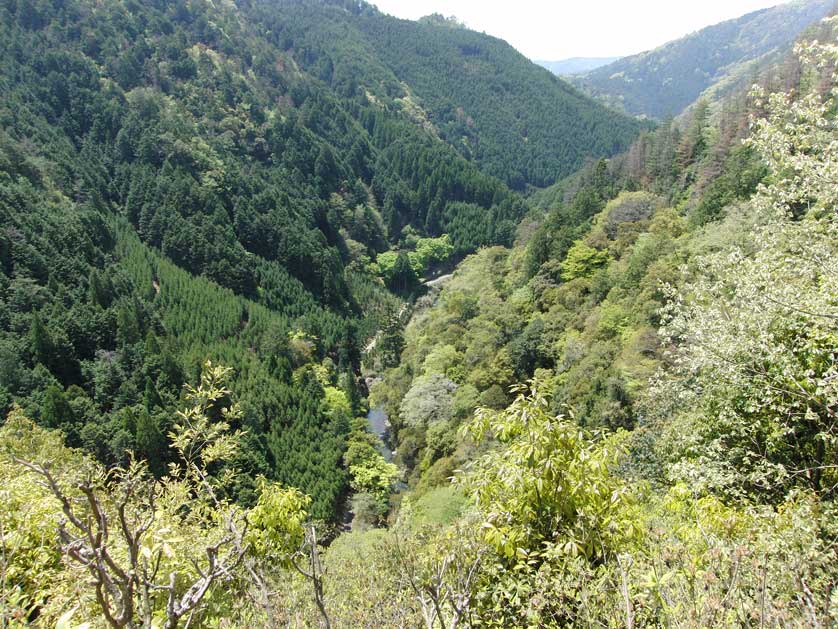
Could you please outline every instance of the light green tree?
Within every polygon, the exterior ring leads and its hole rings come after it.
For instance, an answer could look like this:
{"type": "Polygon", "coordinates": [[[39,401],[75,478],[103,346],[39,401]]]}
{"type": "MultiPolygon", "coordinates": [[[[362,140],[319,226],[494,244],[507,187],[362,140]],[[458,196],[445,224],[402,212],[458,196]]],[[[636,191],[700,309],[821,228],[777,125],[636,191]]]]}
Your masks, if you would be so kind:
{"type": "MultiPolygon", "coordinates": [[[[44,437],[45,443],[52,443],[51,450],[22,443],[19,434],[26,420],[21,417],[3,427],[14,449],[7,456],[34,475],[22,475],[22,487],[42,487],[40,504],[53,506],[43,527],[24,520],[20,524],[36,530],[57,526],[57,548],[66,560],[66,569],[51,568],[66,589],[89,584],[93,594],[80,599],[91,604],[81,612],[89,618],[100,617],[111,627],[176,628],[187,617],[205,618],[235,605],[235,592],[247,596],[258,582],[253,579],[258,562],[298,552],[302,541],[300,531],[308,499],[295,491],[262,482],[259,501],[251,514],[223,497],[223,490],[237,472],[224,464],[236,454],[241,433],[231,430],[231,424],[240,420],[240,412],[227,385],[232,370],[206,363],[198,387],[186,387],[186,407],[179,412],[169,437],[178,457],[161,480],[154,479],[144,462],[132,461],[127,467],[106,470],[44,437]],[[255,530],[247,532],[251,519],[255,530]],[[206,601],[213,599],[212,611],[206,601]]],[[[27,605],[39,605],[38,588],[21,592],[31,597],[27,605]]],[[[29,568],[50,571],[33,560],[29,568]]],[[[60,587],[50,590],[49,597],[60,596],[60,587]]]]}
{"type": "Polygon", "coordinates": [[[576,241],[569,250],[565,259],[561,264],[561,276],[566,282],[578,278],[590,276],[595,270],[603,266],[608,262],[609,258],[608,252],[604,250],[598,250],[582,241],[576,241]]]}
{"type": "MultiPolygon", "coordinates": [[[[722,491],[738,497],[755,496],[779,501],[793,487],[805,487],[828,496],[834,494],[838,472],[838,271],[838,139],[829,101],[815,92],[796,98],[788,94],[764,95],[759,89],[755,95],[767,113],[753,122],[754,132],[749,141],[770,167],[770,183],[761,186],[745,211],[752,226],[738,243],[701,257],[695,278],[678,291],[670,286],[663,335],[674,349],[670,358],[671,370],[659,378],[652,396],[660,412],[680,418],[672,426],[683,438],[673,437],[675,463],[669,475],[697,487],[722,491]]],[[[814,44],[799,48],[804,73],[821,71],[836,59],[835,46],[814,44]]]]}
{"type": "Polygon", "coordinates": [[[484,517],[483,528],[485,539],[506,559],[538,557],[548,548],[569,556],[582,556],[592,559],[605,557],[633,532],[631,521],[624,518],[625,506],[632,500],[627,485],[611,472],[622,452],[621,443],[625,436],[620,433],[607,437],[588,433],[569,419],[550,414],[548,400],[537,391],[527,392],[526,387],[519,387],[517,398],[506,410],[499,412],[478,409],[473,420],[462,427],[461,434],[479,442],[491,436],[500,445],[479,458],[455,480],[472,498],[484,517]]]}

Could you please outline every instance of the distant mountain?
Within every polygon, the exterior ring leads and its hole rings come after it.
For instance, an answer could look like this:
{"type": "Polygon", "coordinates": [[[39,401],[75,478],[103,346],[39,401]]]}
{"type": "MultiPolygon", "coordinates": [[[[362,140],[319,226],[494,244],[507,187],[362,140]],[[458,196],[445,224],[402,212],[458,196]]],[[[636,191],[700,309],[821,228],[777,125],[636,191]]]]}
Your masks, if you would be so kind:
{"type": "Polygon", "coordinates": [[[620,57],[574,57],[556,61],[534,60],[535,63],[549,70],[557,76],[566,76],[591,71],[614,62],[620,59],[620,57]]]}
{"type": "Polygon", "coordinates": [[[762,57],[786,49],[807,26],[829,14],[834,8],[835,0],[810,0],[795,2],[753,12],[736,19],[705,28],[654,50],[627,57],[574,78],[574,83],[613,107],[620,108],[631,114],[659,119],[677,115],[698,98],[702,92],[734,75],[741,75],[743,69],[762,57]]]}

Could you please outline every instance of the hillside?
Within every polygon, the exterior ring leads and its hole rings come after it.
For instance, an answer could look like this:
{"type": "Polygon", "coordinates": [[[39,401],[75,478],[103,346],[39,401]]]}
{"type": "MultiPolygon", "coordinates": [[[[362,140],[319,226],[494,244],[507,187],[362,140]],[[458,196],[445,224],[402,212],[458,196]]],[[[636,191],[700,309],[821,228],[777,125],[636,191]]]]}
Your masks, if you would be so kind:
{"type": "Polygon", "coordinates": [[[803,62],[785,59],[763,79],[763,95],[784,84],[789,93],[753,98],[733,93],[711,120],[703,107],[686,114],[682,129],[666,124],[642,136],[626,154],[594,164],[531,199],[545,211],[534,211],[521,223],[514,248],[486,248],[463,261],[438,295],[421,303],[405,332],[401,359],[372,390],[371,401],[390,415],[397,463],[405,468],[410,489],[403,497],[399,523],[431,520],[445,527],[458,543],[433,556],[483,567],[484,542],[503,567],[476,586],[470,609],[487,623],[514,627],[525,616],[539,626],[737,626],[748,617],[801,627],[827,620],[833,612],[794,611],[795,573],[823,585],[811,600],[824,607],[835,586],[833,560],[836,445],[816,446],[822,432],[834,430],[837,271],[835,188],[821,173],[836,171],[833,77],[835,21],[808,32],[803,62]],[[818,549],[798,564],[769,541],[779,534],[818,549]],[[811,526],[782,518],[797,509],[812,514],[811,526]],[[688,589],[696,571],[708,578],[700,595],[688,589]],[[485,534],[469,536],[475,505],[485,534]],[[665,565],[667,579],[644,582],[644,575],[665,565]],[[766,573],[774,575],[771,591],[757,586],[766,573]],[[738,573],[719,587],[716,575],[738,573]],[[567,600],[555,593],[570,591],[582,599],[567,600]],[[719,607],[714,602],[727,595],[735,602],[719,607]],[[797,380],[802,388],[792,392],[784,383],[797,380]],[[629,534],[635,516],[644,524],[629,534]]]}
{"type": "Polygon", "coordinates": [[[748,90],[731,80],[711,104],[699,99],[675,120],[649,126],[609,112],[494,40],[435,14],[415,23],[388,17],[360,0],[175,0],[0,0],[0,513],[0,626],[134,629],[344,627],[508,628],[838,627],[838,106],[838,16],[809,27],[791,53],[762,56],[748,90]],[[470,134],[455,140],[456,106],[474,116],[470,134]],[[533,191],[529,177],[566,172],[554,185],[533,191]],[[515,143],[523,119],[540,156],[515,143]],[[584,153],[610,139],[622,153],[584,153]],[[547,120],[567,133],[567,143],[551,141],[547,120]]]}
{"type": "Polygon", "coordinates": [[[486,172],[520,191],[528,185],[545,186],[579,168],[587,157],[610,155],[625,149],[640,128],[637,122],[608,110],[534,64],[503,41],[467,29],[436,15],[415,22],[384,16],[369,8],[350,12],[337,10],[327,2],[317,8],[302,2],[295,10],[289,9],[279,30],[305,33],[304,55],[294,54],[298,62],[339,90],[362,88],[379,99],[389,100],[486,172]]]}
{"type": "Polygon", "coordinates": [[[249,472],[229,491],[237,500],[250,501],[257,474],[297,486],[313,497],[313,514],[334,521],[350,486],[342,460],[353,415],[363,411],[359,348],[402,307],[391,289],[407,295],[430,266],[489,244],[510,243],[526,203],[504,182],[529,183],[512,164],[500,165],[452,140],[440,111],[462,106],[482,122],[468,132],[473,145],[498,146],[498,128],[513,128],[513,112],[526,112],[519,85],[535,72],[542,104],[568,136],[560,143],[526,113],[532,144],[545,160],[537,182],[547,183],[577,167],[587,156],[610,154],[626,145],[640,128],[546,75],[504,44],[478,34],[431,24],[399,23],[362,2],[170,3],[73,0],[63,3],[0,2],[0,194],[0,250],[3,256],[0,308],[0,410],[18,405],[43,425],[64,430],[69,444],[86,449],[108,466],[124,461],[127,451],[143,453],[160,475],[175,455],[165,441],[183,384],[195,381],[206,358],[236,365],[234,380],[249,437],[241,462],[249,472]],[[470,84],[495,99],[479,105],[462,85],[449,84],[444,94],[432,92],[422,76],[398,75],[399,64],[415,64],[414,56],[445,65],[468,58],[458,47],[463,38],[498,52],[495,65],[472,68],[470,84]],[[376,50],[372,39],[394,25],[412,34],[413,48],[376,50]]]}
{"type": "Polygon", "coordinates": [[[791,44],[804,29],[832,11],[835,4],[830,0],[802,0],[755,12],[706,28],[647,52],[623,58],[615,62],[574,78],[575,84],[606,103],[634,115],[658,119],[677,116],[707,89],[728,79],[749,71],[749,65],[767,55],[787,51],[791,44]]]}
{"type": "Polygon", "coordinates": [[[567,76],[580,73],[588,72],[617,61],[621,57],[574,57],[555,61],[535,60],[534,63],[549,70],[554,74],[558,76],[567,76]]]}

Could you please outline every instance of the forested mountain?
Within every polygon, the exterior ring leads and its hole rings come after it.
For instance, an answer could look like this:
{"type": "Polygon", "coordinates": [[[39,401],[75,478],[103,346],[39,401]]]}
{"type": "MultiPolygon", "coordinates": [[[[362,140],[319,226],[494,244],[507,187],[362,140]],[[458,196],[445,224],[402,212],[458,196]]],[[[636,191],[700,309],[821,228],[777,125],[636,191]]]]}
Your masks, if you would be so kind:
{"type": "Polygon", "coordinates": [[[647,127],[597,106],[505,45],[436,15],[415,23],[396,20],[357,0],[250,2],[95,0],[0,0],[0,540],[0,624],[4,627],[428,627],[824,627],[838,625],[838,325],[838,95],[838,18],[821,21],[749,91],[733,89],[714,108],[700,100],[676,120],[647,127]],[[549,126],[561,127],[569,142],[556,142],[549,126]],[[473,119],[462,131],[457,107],[473,119]]]}
{"type": "Polygon", "coordinates": [[[574,78],[574,82],[584,90],[612,106],[634,115],[660,119],[677,116],[711,86],[735,79],[747,79],[754,71],[751,66],[765,56],[785,52],[804,29],[834,10],[834,2],[830,0],[798,0],[771,8],[760,10],[701,30],[650,51],[627,57],[574,78]]]}
{"type": "Polygon", "coordinates": [[[758,79],[759,90],[729,98],[712,118],[706,106],[695,107],[684,119],[642,135],[625,155],[593,163],[568,180],[531,198],[537,210],[522,221],[514,248],[486,248],[462,262],[436,299],[424,303],[405,330],[401,360],[372,391],[371,403],[387,408],[395,434],[396,462],[406,469],[411,492],[404,496],[395,538],[425,539],[409,527],[428,520],[441,525],[441,551],[428,551],[437,568],[446,561],[482,572],[486,581],[475,584],[462,581],[463,567],[449,573],[447,618],[458,618],[457,596],[469,591],[469,610],[488,626],[745,626],[756,620],[792,627],[836,622],[829,602],[834,595],[836,459],[835,430],[838,281],[834,172],[835,168],[835,21],[811,29],[795,57],[758,79]],[[806,604],[795,594],[801,581],[820,584],[806,604]],[[799,563],[791,558],[806,547],[813,552],[799,563]],[[487,567],[486,554],[499,562],[497,570],[487,567]],[[484,533],[468,535],[477,524],[484,533]]]}
{"type": "Polygon", "coordinates": [[[458,152],[514,189],[547,185],[582,166],[585,156],[614,154],[625,148],[639,129],[637,123],[594,104],[568,84],[537,67],[505,42],[467,29],[438,15],[415,22],[384,16],[363,5],[353,12],[337,11],[329,2],[316,9],[309,3],[297,3],[297,11],[283,13],[283,30],[306,34],[298,61],[338,90],[352,92],[360,86],[377,99],[393,102],[407,115],[455,148],[458,152]]]}
{"type": "Polygon", "coordinates": [[[401,308],[389,288],[409,292],[429,264],[494,243],[510,243],[526,203],[507,184],[548,183],[576,168],[589,155],[608,155],[626,146],[640,128],[549,77],[500,41],[442,24],[400,22],[358,2],[94,2],[87,0],[20,2],[0,2],[0,229],[0,407],[4,413],[15,403],[41,424],[64,431],[69,445],[85,448],[108,466],[126,461],[127,452],[141,453],[159,475],[175,455],[165,441],[184,382],[195,382],[206,358],[236,366],[234,383],[248,440],[240,462],[247,471],[229,491],[240,500],[251,500],[257,474],[298,487],[313,497],[312,513],[333,521],[350,486],[342,460],[354,415],[363,410],[359,383],[359,348],[401,308]],[[441,66],[470,64],[470,80],[432,89],[425,74],[410,74],[414,56],[441,66]],[[537,176],[522,175],[518,164],[493,162],[499,142],[531,146],[539,154],[537,176]],[[446,117],[457,108],[468,113],[467,147],[446,117]],[[525,107],[523,86],[534,73],[542,109],[525,107]],[[474,65],[481,56],[464,51],[465,42],[491,50],[495,65],[474,65]],[[501,130],[526,128],[531,137],[500,138],[501,130]],[[403,48],[384,45],[396,36],[412,41],[403,48]]]}
{"type": "Polygon", "coordinates": [[[558,76],[566,76],[590,71],[617,61],[621,57],[575,57],[556,61],[536,60],[533,62],[549,70],[558,76]]]}

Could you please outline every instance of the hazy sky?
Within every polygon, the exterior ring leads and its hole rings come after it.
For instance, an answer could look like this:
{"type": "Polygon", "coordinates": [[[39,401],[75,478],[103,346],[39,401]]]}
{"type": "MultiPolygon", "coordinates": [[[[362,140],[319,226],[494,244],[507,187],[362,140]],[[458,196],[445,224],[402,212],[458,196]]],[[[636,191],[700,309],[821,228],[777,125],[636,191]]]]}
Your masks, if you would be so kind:
{"type": "Polygon", "coordinates": [[[504,0],[369,0],[382,11],[401,18],[414,19],[433,13],[457,17],[471,28],[504,39],[531,59],[555,60],[577,56],[622,56],[650,49],[704,27],[762,8],[782,4],[781,0],[504,0]]]}

